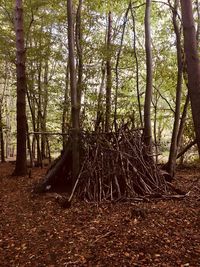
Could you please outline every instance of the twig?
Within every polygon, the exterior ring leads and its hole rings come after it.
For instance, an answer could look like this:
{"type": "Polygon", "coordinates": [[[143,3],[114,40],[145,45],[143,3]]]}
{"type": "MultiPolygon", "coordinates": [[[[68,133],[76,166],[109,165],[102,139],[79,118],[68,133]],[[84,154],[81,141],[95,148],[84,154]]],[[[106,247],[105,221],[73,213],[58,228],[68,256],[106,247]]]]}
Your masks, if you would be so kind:
{"type": "Polygon", "coordinates": [[[113,233],[113,231],[109,231],[105,234],[97,237],[96,240],[91,243],[94,244],[99,241],[99,240],[108,236],[113,233]]]}

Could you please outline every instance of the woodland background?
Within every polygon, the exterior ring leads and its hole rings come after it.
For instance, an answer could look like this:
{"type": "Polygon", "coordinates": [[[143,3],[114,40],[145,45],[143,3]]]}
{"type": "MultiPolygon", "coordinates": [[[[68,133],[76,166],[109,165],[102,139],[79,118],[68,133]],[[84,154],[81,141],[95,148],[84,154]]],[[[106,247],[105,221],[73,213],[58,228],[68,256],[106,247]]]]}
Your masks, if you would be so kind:
{"type": "MultiPolygon", "coordinates": [[[[131,128],[142,128],[144,124],[144,106],[147,83],[146,72],[145,27],[144,23],[146,5],[141,1],[116,1],[108,2],[96,1],[74,1],[73,5],[75,62],[77,73],[78,103],[80,110],[80,127],[85,130],[92,131],[114,131],[124,124],[131,128]]],[[[65,136],[60,135],[42,134],[40,133],[59,133],[66,134],[71,126],[71,107],[69,65],[68,29],[66,1],[25,1],[23,5],[24,11],[24,40],[26,59],[26,98],[27,122],[32,156],[41,165],[44,158],[56,157],[65,142],[65,136]]],[[[151,28],[152,78],[151,118],[155,160],[161,162],[168,162],[170,146],[173,151],[173,131],[179,131],[176,155],[195,139],[193,125],[188,96],[186,67],[183,43],[183,31],[179,1],[169,1],[151,1],[151,15],[148,23],[151,28]],[[177,85],[179,81],[176,76],[181,74],[181,85],[177,85]],[[182,116],[184,121],[184,131],[181,130],[182,116]],[[178,53],[181,49],[181,63],[178,53]],[[180,64],[182,65],[180,74],[180,64]]],[[[15,33],[15,15],[13,1],[0,1],[1,15],[0,71],[1,93],[0,106],[1,144],[2,158],[16,155],[16,74],[15,56],[16,52],[15,33]]],[[[193,12],[197,33],[197,44],[199,39],[199,4],[197,0],[193,4],[193,12]]],[[[196,160],[195,150],[187,155],[189,160],[196,160]]]]}
{"type": "Polygon", "coordinates": [[[169,267],[200,266],[200,210],[199,205],[200,179],[198,151],[200,151],[200,68],[199,57],[200,5],[199,0],[112,1],[88,0],[32,0],[22,1],[0,0],[0,144],[1,152],[0,177],[0,266],[64,266],[158,266],[169,267]]]}

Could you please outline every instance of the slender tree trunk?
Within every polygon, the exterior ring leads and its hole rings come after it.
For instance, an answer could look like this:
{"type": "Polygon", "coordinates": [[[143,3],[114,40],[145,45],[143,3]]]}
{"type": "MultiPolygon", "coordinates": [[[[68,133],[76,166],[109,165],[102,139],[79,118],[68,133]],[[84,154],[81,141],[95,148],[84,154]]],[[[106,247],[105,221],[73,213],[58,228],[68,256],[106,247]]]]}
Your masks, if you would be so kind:
{"type": "Polygon", "coordinates": [[[17,153],[16,164],[15,168],[14,175],[27,175],[27,169],[26,146],[26,85],[25,62],[25,49],[24,44],[23,15],[23,11],[22,0],[16,0],[15,17],[16,25],[15,23],[16,37],[16,58],[17,58],[16,62],[17,84],[17,153]]]}
{"type": "MultiPolygon", "coordinates": [[[[32,124],[33,132],[36,132],[37,131],[36,127],[36,123],[35,108],[35,101],[33,101],[33,98],[31,102],[31,96],[29,92],[29,90],[27,90],[27,98],[30,110],[32,120],[32,124]]],[[[35,144],[39,144],[39,136],[37,135],[33,135],[32,142],[32,155],[34,161],[35,158],[35,144]]],[[[40,148],[39,149],[40,151],[40,148]]]]}
{"type": "MultiPolygon", "coordinates": [[[[67,124],[70,125],[70,122],[68,121],[69,105],[70,105],[69,101],[69,68],[68,64],[67,64],[65,76],[65,84],[64,101],[63,105],[62,120],[62,133],[65,134],[67,133],[67,124]]],[[[66,135],[63,135],[63,149],[65,149],[66,143],[66,139],[67,141],[66,135]]]]}
{"type": "Polygon", "coordinates": [[[198,54],[196,38],[196,33],[193,15],[192,2],[191,0],[181,0],[181,6],[183,26],[184,40],[184,49],[186,57],[187,70],[188,76],[188,82],[189,92],[191,103],[192,113],[195,131],[199,155],[200,155],[200,119],[199,121],[200,115],[200,64],[198,54]]]}
{"type": "Polygon", "coordinates": [[[3,120],[2,115],[3,111],[3,107],[5,92],[7,87],[8,73],[7,75],[8,71],[8,65],[6,61],[5,68],[5,78],[4,82],[3,91],[0,98],[0,141],[1,157],[1,161],[2,163],[5,162],[5,146],[4,141],[3,124],[3,120]]]}
{"type": "Polygon", "coordinates": [[[104,118],[103,113],[104,113],[102,100],[103,98],[103,92],[105,77],[105,69],[104,62],[102,62],[102,66],[101,69],[102,75],[100,87],[98,97],[97,109],[95,125],[95,132],[100,130],[100,125],[102,122],[102,130],[103,128],[103,122],[104,118]]]}
{"type": "Polygon", "coordinates": [[[112,22],[112,14],[110,11],[108,14],[108,21],[107,40],[107,51],[106,70],[107,77],[106,86],[106,109],[105,128],[105,132],[109,132],[111,127],[110,123],[111,119],[111,96],[112,80],[111,61],[111,40],[112,22]]]}
{"type": "MultiPolygon", "coordinates": [[[[76,17],[76,43],[78,59],[78,72],[77,91],[77,98],[79,107],[79,114],[81,110],[81,98],[82,92],[83,74],[83,62],[82,43],[82,5],[82,0],[79,0],[79,2],[76,17]]],[[[79,120],[80,120],[80,113],[79,115],[79,120]]],[[[80,125],[80,121],[79,121],[79,125],[80,125]]]]}
{"type": "Polygon", "coordinates": [[[135,63],[136,79],[137,96],[138,107],[140,119],[140,123],[142,128],[143,128],[143,124],[142,111],[140,97],[139,79],[139,65],[137,52],[136,43],[136,30],[135,19],[134,12],[133,10],[131,1],[130,0],[131,10],[131,15],[133,23],[133,32],[134,36],[133,43],[133,47],[134,51],[133,51],[135,59],[135,63]]]}
{"type": "Polygon", "coordinates": [[[31,144],[29,132],[28,121],[27,123],[27,147],[29,152],[30,160],[30,165],[31,169],[33,166],[33,157],[32,153],[31,144]]]}
{"type": "MultiPolygon", "coordinates": [[[[183,109],[182,115],[180,121],[179,129],[177,139],[177,146],[180,151],[181,148],[181,143],[183,139],[183,135],[185,124],[187,117],[187,113],[190,102],[189,92],[188,81],[187,68],[184,53],[183,48],[182,51],[182,59],[183,77],[184,81],[187,88],[187,94],[185,102],[183,109]]],[[[182,159],[181,161],[183,161],[183,156],[182,159]]]]}
{"type": "MultiPolygon", "coordinates": [[[[6,116],[6,126],[8,130],[6,131],[5,136],[5,154],[6,158],[10,157],[11,152],[12,154],[12,158],[14,155],[14,151],[15,147],[13,146],[11,146],[11,125],[9,113],[7,113],[6,116]],[[13,153],[11,151],[12,149],[13,153]]],[[[9,104],[7,101],[6,105],[9,110],[9,104]]]]}
{"type": "Polygon", "coordinates": [[[80,107],[78,101],[77,85],[76,78],[75,60],[74,43],[74,30],[73,15],[73,11],[72,0],[67,0],[67,8],[68,30],[68,38],[69,60],[69,66],[70,78],[71,100],[71,106],[72,128],[72,149],[73,165],[72,169],[74,182],[79,172],[80,163],[79,162],[79,121],[80,107]]]}
{"type": "Polygon", "coordinates": [[[155,161],[157,165],[158,162],[158,142],[157,138],[158,140],[157,135],[157,123],[158,117],[157,119],[158,109],[158,102],[159,98],[158,91],[155,92],[154,102],[154,104],[152,100],[153,105],[154,109],[154,121],[153,126],[154,124],[153,131],[154,136],[155,150],[155,161]]]}
{"type": "Polygon", "coordinates": [[[196,5],[197,17],[197,30],[196,35],[197,45],[199,49],[199,44],[200,30],[200,13],[199,0],[197,0],[195,1],[196,5]]]}
{"type": "MultiPolygon", "coordinates": [[[[42,132],[46,132],[47,131],[46,129],[47,111],[48,101],[49,97],[48,92],[48,85],[49,67],[49,63],[48,58],[45,63],[44,76],[44,88],[42,105],[43,111],[41,119],[41,130],[42,132]]],[[[43,159],[49,157],[50,151],[48,151],[49,143],[48,139],[48,135],[42,135],[41,138],[41,143],[42,157],[43,159]]]]}
{"type": "MultiPolygon", "coordinates": [[[[29,65],[29,69],[28,71],[29,75],[27,79],[28,83],[27,84],[27,89],[26,94],[31,115],[32,125],[33,132],[36,132],[36,99],[34,91],[35,75],[35,68],[32,60],[29,65]]],[[[34,135],[33,135],[31,139],[32,143],[31,145],[33,161],[36,157],[36,144],[37,140],[36,140],[38,136],[34,135]]],[[[32,38],[31,38],[29,43],[29,47],[32,48],[33,48],[32,38]]]]}
{"type": "Polygon", "coordinates": [[[114,119],[114,124],[115,130],[116,132],[118,127],[117,124],[117,111],[118,99],[119,81],[119,66],[120,60],[122,49],[124,37],[126,27],[127,19],[130,8],[130,2],[129,5],[127,9],[125,14],[124,19],[123,25],[121,38],[120,43],[120,45],[117,54],[115,69],[116,82],[115,93],[115,102],[114,119]]]}
{"type": "Polygon", "coordinates": [[[2,163],[5,162],[5,156],[4,143],[3,128],[2,114],[1,107],[0,110],[0,141],[1,155],[1,161],[2,163]]]}
{"type": "Polygon", "coordinates": [[[181,108],[181,104],[182,84],[182,75],[183,71],[182,62],[181,36],[179,27],[177,19],[177,11],[179,3],[179,0],[175,0],[173,11],[173,22],[174,30],[176,37],[177,60],[177,66],[178,66],[176,91],[175,112],[174,122],[172,136],[170,150],[169,157],[167,165],[167,169],[171,177],[173,177],[175,172],[176,162],[177,153],[178,149],[178,137],[180,118],[181,108]]]}
{"type": "Polygon", "coordinates": [[[190,100],[189,98],[189,94],[187,94],[185,102],[183,109],[183,110],[180,122],[178,134],[177,139],[177,146],[179,149],[181,142],[181,138],[182,140],[184,128],[187,116],[187,113],[190,100]]]}
{"type": "Polygon", "coordinates": [[[152,58],[151,37],[150,21],[151,11],[151,0],[146,0],[145,21],[145,40],[146,60],[146,91],[145,95],[144,112],[144,141],[149,150],[149,152],[152,152],[152,136],[151,117],[151,109],[152,89],[152,80],[153,76],[152,63],[152,58]]]}
{"type": "MultiPolygon", "coordinates": [[[[38,99],[36,99],[37,107],[37,111],[36,124],[37,126],[36,131],[39,132],[41,131],[41,128],[42,112],[41,100],[42,96],[41,80],[42,64],[42,57],[40,57],[39,62],[37,68],[38,75],[37,79],[38,93],[38,99]]],[[[42,141],[41,142],[42,136],[38,135],[37,136],[37,161],[39,166],[42,167],[42,149],[41,145],[42,141]]],[[[41,39],[39,45],[41,49],[41,39]]]]}

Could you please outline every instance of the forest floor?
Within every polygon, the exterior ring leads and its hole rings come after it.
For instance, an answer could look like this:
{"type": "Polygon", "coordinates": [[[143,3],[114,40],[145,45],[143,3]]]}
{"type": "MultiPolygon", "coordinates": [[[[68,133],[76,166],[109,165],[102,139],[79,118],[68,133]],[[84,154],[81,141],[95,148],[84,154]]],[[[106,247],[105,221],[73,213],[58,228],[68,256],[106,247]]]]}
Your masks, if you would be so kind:
{"type": "Polygon", "coordinates": [[[75,202],[70,209],[62,209],[56,201],[53,194],[35,195],[31,192],[34,183],[44,175],[45,169],[34,168],[32,172],[32,178],[24,177],[12,178],[11,174],[14,166],[10,163],[0,164],[0,267],[47,266],[51,267],[74,266],[103,266],[108,267],[121,266],[191,266],[196,267],[200,266],[200,169],[196,168],[179,170],[174,183],[178,187],[186,191],[191,190],[189,197],[179,200],[155,200],[145,203],[129,203],[105,204],[97,205],[93,203],[75,202]],[[142,217],[137,211],[142,210],[142,217]]]}

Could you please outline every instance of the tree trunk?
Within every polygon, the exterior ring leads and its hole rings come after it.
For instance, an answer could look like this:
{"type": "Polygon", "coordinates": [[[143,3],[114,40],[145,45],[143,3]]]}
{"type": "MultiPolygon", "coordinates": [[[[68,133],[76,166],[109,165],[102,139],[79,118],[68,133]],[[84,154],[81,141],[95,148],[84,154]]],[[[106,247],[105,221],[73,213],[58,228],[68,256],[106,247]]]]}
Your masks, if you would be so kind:
{"type": "MultiPolygon", "coordinates": [[[[37,65],[37,79],[38,95],[38,99],[36,98],[37,109],[36,124],[37,126],[36,131],[39,132],[41,131],[42,112],[42,99],[41,101],[42,95],[41,81],[42,69],[42,58],[41,56],[37,65]]],[[[43,167],[42,164],[42,144],[41,146],[42,140],[41,142],[42,136],[38,135],[37,136],[37,160],[38,166],[43,167]]],[[[40,39],[40,44],[39,42],[40,50],[42,45],[41,41],[41,37],[40,39]]],[[[42,26],[41,29],[42,31],[42,26]]]]}
{"type": "Polygon", "coordinates": [[[65,149],[67,138],[66,134],[69,127],[67,127],[67,125],[69,126],[70,124],[69,120],[68,119],[69,107],[70,103],[69,96],[69,68],[68,64],[67,64],[65,76],[65,83],[64,100],[63,106],[62,119],[62,131],[63,137],[62,135],[63,145],[63,150],[65,149]]]}
{"type": "MultiPolygon", "coordinates": [[[[79,107],[79,114],[81,110],[81,97],[82,93],[83,73],[83,63],[82,44],[82,26],[81,22],[82,18],[81,19],[82,11],[82,0],[79,0],[79,3],[76,16],[76,43],[78,59],[78,72],[77,91],[77,99],[79,107]]],[[[79,116],[79,120],[80,120],[80,113],[79,116]]],[[[79,121],[79,125],[80,125],[80,121],[79,121]]]]}
{"type": "Polygon", "coordinates": [[[154,125],[153,130],[154,139],[155,147],[155,161],[157,165],[158,162],[158,148],[157,127],[158,115],[157,117],[158,111],[158,101],[160,96],[158,95],[158,91],[156,91],[154,95],[154,101],[152,101],[154,109],[154,120],[153,127],[154,125]]]}
{"type": "Polygon", "coordinates": [[[24,44],[23,15],[23,11],[22,0],[16,0],[15,16],[16,26],[15,24],[16,38],[16,62],[17,84],[17,153],[16,164],[14,172],[14,175],[27,175],[27,169],[26,146],[26,85],[25,62],[25,49],[24,44]]]}
{"type": "Polygon", "coordinates": [[[103,92],[105,76],[105,69],[104,62],[102,62],[101,70],[102,74],[101,82],[99,90],[97,106],[96,118],[95,123],[95,132],[100,131],[101,127],[100,125],[102,124],[102,131],[104,127],[103,128],[104,114],[103,116],[104,112],[102,97],[103,99],[103,92]]]}
{"type": "Polygon", "coordinates": [[[136,28],[135,17],[131,1],[130,2],[131,8],[130,6],[132,20],[133,22],[133,32],[134,36],[133,43],[133,47],[134,51],[133,51],[135,59],[135,63],[136,79],[137,96],[138,107],[140,119],[140,125],[142,129],[143,127],[143,121],[142,112],[140,96],[139,79],[139,65],[137,52],[136,43],[136,28]]]}
{"type": "Polygon", "coordinates": [[[183,110],[180,122],[178,134],[177,139],[177,145],[178,149],[179,149],[181,142],[182,136],[183,138],[183,133],[185,125],[185,123],[187,118],[187,114],[189,103],[190,103],[189,94],[187,94],[185,102],[183,109],[183,110]]]}
{"type": "Polygon", "coordinates": [[[106,110],[105,127],[105,132],[109,132],[111,127],[110,123],[111,119],[111,96],[112,80],[111,61],[111,40],[112,22],[112,15],[110,11],[108,14],[108,21],[107,40],[107,53],[106,58],[107,56],[106,65],[106,72],[107,76],[106,87],[106,110]]]}
{"type": "Polygon", "coordinates": [[[176,37],[177,60],[177,65],[178,69],[177,76],[176,95],[175,108],[175,113],[173,129],[171,143],[169,157],[167,165],[167,170],[169,173],[171,177],[173,177],[175,172],[176,160],[178,148],[178,134],[179,130],[181,102],[182,86],[182,76],[183,70],[182,63],[181,36],[179,27],[177,19],[177,12],[179,1],[180,0],[175,0],[173,11],[173,22],[174,30],[176,37]]]}
{"type": "Polygon", "coordinates": [[[29,152],[30,160],[30,166],[32,169],[33,165],[33,156],[31,146],[31,142],[29,132],[28,121],[26,127],[27,125],[27,148],[29,152]]]}
{"type": "Polygon", "coordinates": [[[146,61],[146,91],[145,95],[144,112],[144,140],[145,144],[148,148],[149,152],[153,151],[152,150],[152,138],[151,117],[151,109],[152,89],[152,79],[153,75],[152,64],[152,59],[151,38],[150,20],[151,8],[151,0],[146,0],[145,21],[145,41],[146,61]]]}
{"type": "MultiPolygon", "coordinates": [[[[45,60],[44,76],[44,80],[43,85],[44,83],[43,96],[43,104],[42,102],[43,111],[41,119],[41,130],[42,132],[46,132],[47,131],[46,128],[47,114],[47,110],[49,97],[48,84],[49,68],[49,64],[48,57],[46,61],[45,60]]],[[[42,135],[41,138],[41,144],[42,158],[49,158],[49,162],[50,161],[49,154],[50,156],[49,146],[48,135],[42,135]]]]}
{"type": "Polygon", "coordinates": [[[197,19],[197,30],[196,35],[197,45],[199,49],[199,42],[200,28],[200,13],[199,0],[197,0],[195,1],[196,5],[197,19]]]}
{"type": "Polygon", "coordinates": [[[187,70],[188,74],[188,82],[189,92],[191,103],[192,113],[195,131],[198,149],[199,154],[200,156],[200,119],[199,121],[200,115],[200,65],[198,55],[197,45],[196,38],[196,33],[193,15],[192,4],[192,0],[181,0],[182,19],[183,23],[184,43],[184,49],[186,57],[187,70]]]}
{"type": "Polygon", "coordinates": [[[69,65],[70,79],[71,101],[71,107],[72,129],[72,155],[73,165],[72,170],[74,183],[79,171],[79,121],[80,107],[78,101],[77,85],[76,78],[75,60],[74,43],[74,30],[73,15],[73,11],[72,0],[67,0],[67,8],[68,30],[68,38],[69,60],[69,65]]]}
{"type": "Polygon", "coordinates": [[[5,156],[4,143],[3,128],[2,114],[1,107],[0,108],[0,141],[1,155],[1,161],[2,163],[5,162],[5,156]]]}
{"type": "MultiPolygon", "coordinates": [[[[27,98],[30,110],[32,122],[33,133],[34,132],[40,131],[36,128],[36,117],[35,112],[36,114],[35,109],[35,101],[33,99],[35,98],[31,98],[32,96],[30,92],[31,92],[30,88],[28,91],[27,89],[27,98]]],[[[41,155],[40,151],[39,140],[39,135],[35,134],[34,136],[33,134],[32,143],[32,156],[34,161],[35,157],[35,144],[37,144],[37,149],[38,155],[41,155]],[[39,149],[39,153],[38,151],[39,149]]],[[[39,156],[39,161],[37,162],[41,162],[41,156],[39,156]]]]}
{"type": "Polygon", "coordinates": [[[118,128],[117,121],[117,113],[118,99],[119,81],[119,66],[120,60],[122,49],[124,37],[127,21],[128,14],[130,9],[130,2],[129,4],[124,17],[124,20],[122,28],[122,33],[119,48],[117,54],[115,69],[116,82],[115,89],[115,102],[114,119],[114,124],[115,130],[116,132],[118,128]]]}
{"type": "Polygon", "coordinates": [[[5,162],[5,146],[4,141],[3,124],[3,120],[2,115],[3,111],[3,107],[5,92],[7,88],[7,81],[8,79],[7,74],[8,72],[7,63],[6,61],[5,70],[5,78],[4,82],[3,91],[0,98],[0,141],[1,157],[1,161],[2,163],[5,162]]]}

